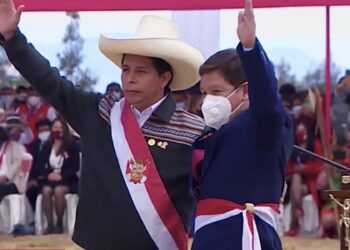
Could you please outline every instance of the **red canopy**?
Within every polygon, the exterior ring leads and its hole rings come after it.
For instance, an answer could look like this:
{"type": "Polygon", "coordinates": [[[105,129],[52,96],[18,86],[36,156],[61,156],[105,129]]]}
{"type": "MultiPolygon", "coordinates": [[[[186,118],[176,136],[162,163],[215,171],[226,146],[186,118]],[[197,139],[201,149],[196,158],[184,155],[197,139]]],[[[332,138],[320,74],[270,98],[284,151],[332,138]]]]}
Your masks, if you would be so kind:
{"type": "MultiPolygon", "coordinates": [[[[64,0],[58,1],[36,0],[15,0],[16,4],[23,4],[26,6],[25,11],[86,11],[109,10],[173,10],[208,9],[216,9],[239,8],[243,7],[243,0],[194,0],[152,0],[148,1],[144,0],[84,0],[64,0]]],[[[309,6],[320,6],[343,5],[350,5],[350,0],[273,0],[253,0],[254,7],[286,7],[309,6]]]]}

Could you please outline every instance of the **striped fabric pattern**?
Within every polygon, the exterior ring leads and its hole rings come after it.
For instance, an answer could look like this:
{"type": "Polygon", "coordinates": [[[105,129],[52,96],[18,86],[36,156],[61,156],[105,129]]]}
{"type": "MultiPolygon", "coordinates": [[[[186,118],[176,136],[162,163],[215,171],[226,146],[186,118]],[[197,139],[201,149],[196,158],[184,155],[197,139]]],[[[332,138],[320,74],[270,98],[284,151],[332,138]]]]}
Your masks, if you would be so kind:
{"type": "Polygon", "coordinates": [[[161,139],[191,146],[194,142],[201,134],[204,128],[204,124],[202,120],[195,116],[185,111],[181,110],[176,110],[170,120],[168,124],[166,124],[153,116],[146,122],[142,128],[145,136],[161,139]]]}
{"type": "MultiPolygon", "coordinates": [[[[186,145],[191,146],[196,139],[200,136],[204,128],[204,123],[202,119],[194,115],[183,110],[176,110],[173,114],[168,124],[166,124],[158,118],[156,116],[152,115],[142,128],[142,130],[145,136],[155,138],[162,140],[169,141],[186,145]]],[[[100,116],[107,122],[110,124],[110,113],[112,108],[114,104],[117,100],[113,95],[104,95],[99,102],[99,107],[98,107],[100,116]]]]}

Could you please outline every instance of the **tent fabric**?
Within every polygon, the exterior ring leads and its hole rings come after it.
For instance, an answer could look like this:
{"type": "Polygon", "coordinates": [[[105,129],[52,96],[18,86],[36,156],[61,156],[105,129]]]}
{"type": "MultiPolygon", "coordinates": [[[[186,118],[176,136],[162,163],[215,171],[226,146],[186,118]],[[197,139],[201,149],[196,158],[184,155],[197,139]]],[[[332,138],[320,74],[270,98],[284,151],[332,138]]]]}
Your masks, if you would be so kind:
{"type": "MultiPolygon", "coordinates": [[[[115,10],[173,10],[208,9],[219,9],[242,8],[244,1],[242,0],[231,1],[223,0],[185,0],[152,0],[148,1],[142,0],[131,0],[127,1],[123,0],[68,0],[55,1],[34,0],[15,0],[16,5],[23,4],[26,6],[25,11],[92,11],[115,10]]],[[[318,6],[350,5],[350,0],[285,0],[281,1],[273,0],[254,0],[253,3],[255,8],[284,7],[318,6]]]]}

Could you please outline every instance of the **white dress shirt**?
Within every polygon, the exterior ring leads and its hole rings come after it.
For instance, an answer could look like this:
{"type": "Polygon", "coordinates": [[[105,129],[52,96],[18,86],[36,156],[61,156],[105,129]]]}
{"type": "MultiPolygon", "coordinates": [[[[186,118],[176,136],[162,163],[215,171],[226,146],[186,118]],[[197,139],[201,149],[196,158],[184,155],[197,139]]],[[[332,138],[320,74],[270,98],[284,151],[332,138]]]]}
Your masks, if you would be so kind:
{"type": "Polygon", "coordinates": [[[141,112],[136,108],[133,106],[131,106],[132,110],[137,121],[140,127],[142,127],[147,120],[149,119],[152,114],[157,108],[165,99],[167,96],[167,95],[165,96],[157,102],[148,108],[141,112]]]}

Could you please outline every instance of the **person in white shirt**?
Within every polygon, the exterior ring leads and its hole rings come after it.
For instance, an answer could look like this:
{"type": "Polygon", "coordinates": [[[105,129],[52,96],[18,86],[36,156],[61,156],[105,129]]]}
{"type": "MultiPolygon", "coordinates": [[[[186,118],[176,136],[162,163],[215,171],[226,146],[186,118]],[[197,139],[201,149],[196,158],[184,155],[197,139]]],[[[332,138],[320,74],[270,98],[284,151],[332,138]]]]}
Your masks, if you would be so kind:
{"type": "Polygon", "coordinates": [[[21,193],[25,192],[26,186],[26,181],[25,176],[21,174],[22,159],[25,152],[24,146],[12,140],[10,140],[8,134],[4,128],[0,127],[0,202],[6,196],[10,194],[21,193]]]}

